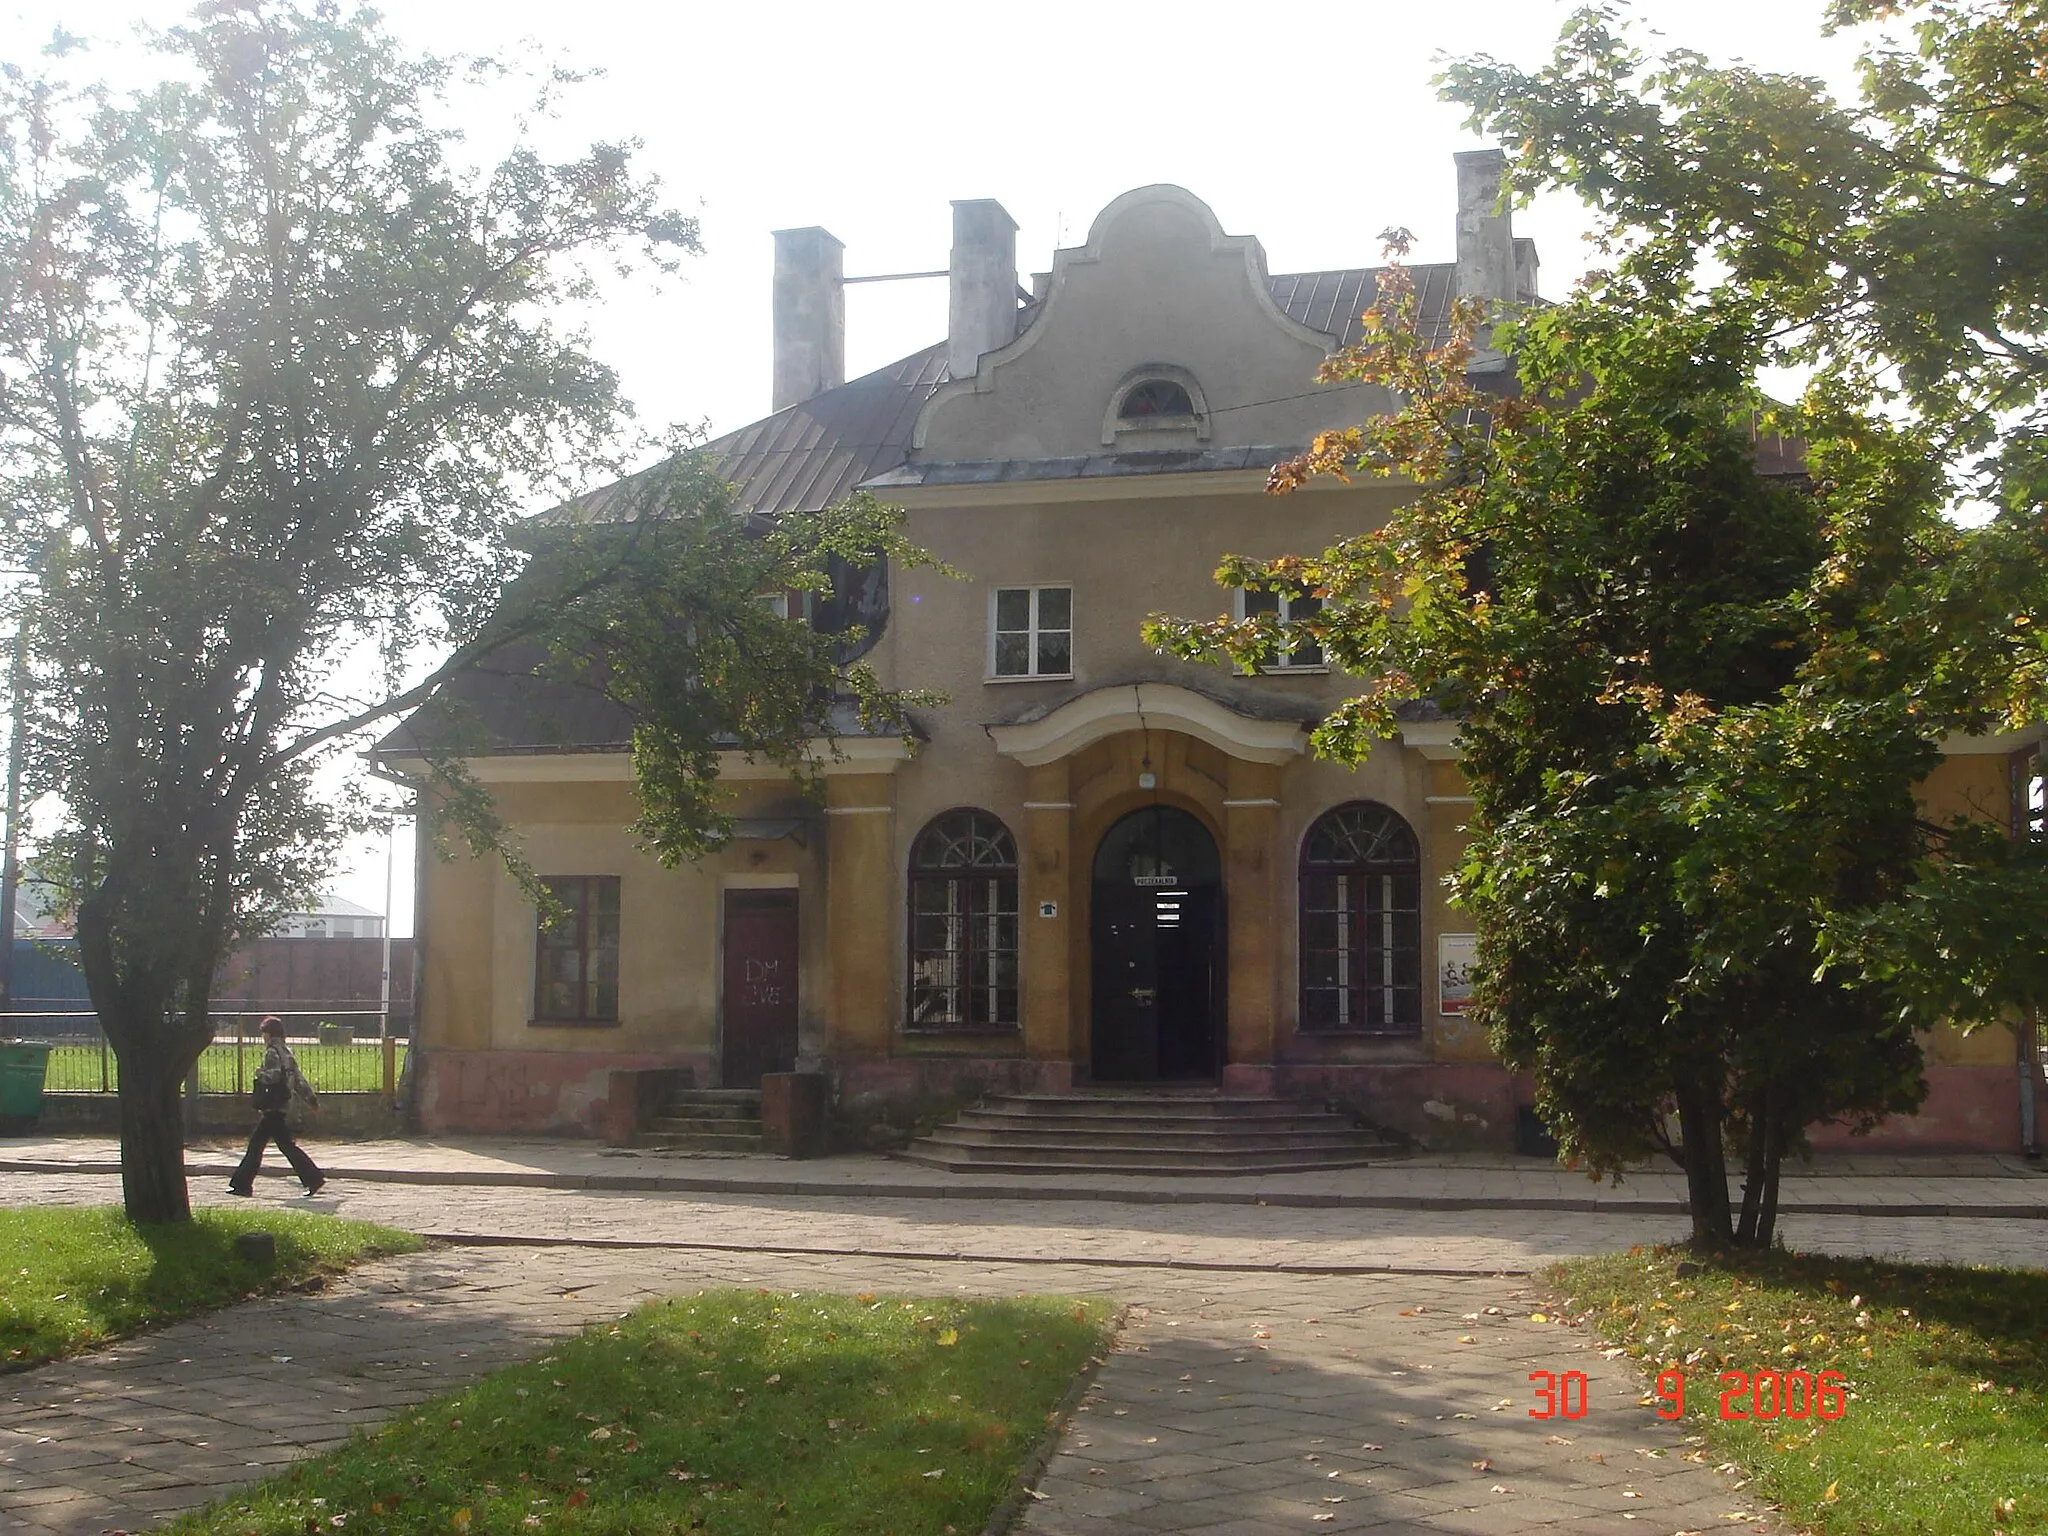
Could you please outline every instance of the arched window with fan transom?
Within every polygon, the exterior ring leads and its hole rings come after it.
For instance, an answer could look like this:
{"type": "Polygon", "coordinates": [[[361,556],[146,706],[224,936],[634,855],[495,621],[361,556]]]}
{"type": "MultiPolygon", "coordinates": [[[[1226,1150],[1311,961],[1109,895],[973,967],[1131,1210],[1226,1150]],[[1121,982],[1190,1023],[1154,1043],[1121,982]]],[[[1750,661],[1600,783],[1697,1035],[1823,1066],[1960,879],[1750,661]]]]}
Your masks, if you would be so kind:
{"type": "Polygon", "coordinates": [[[1299,886],[1300,1029],[1313,1033],[1414,1034],[1421,1028],[1420,861],[1416,836],[1403,818],[1383,804],[1361,800],[1336,807],[1316,819],[1303,842],[1299,886]]]}
{"type": "Polygon", "coordinates": [[[1018,948],[1018,858],[1014,837],[999,818],[977,809],[953,809],[926,825],[912,846],[909,871],[910,972],[907,1027],[913,1030],[1015,1029],[1019,1021],[1018,948]]]}

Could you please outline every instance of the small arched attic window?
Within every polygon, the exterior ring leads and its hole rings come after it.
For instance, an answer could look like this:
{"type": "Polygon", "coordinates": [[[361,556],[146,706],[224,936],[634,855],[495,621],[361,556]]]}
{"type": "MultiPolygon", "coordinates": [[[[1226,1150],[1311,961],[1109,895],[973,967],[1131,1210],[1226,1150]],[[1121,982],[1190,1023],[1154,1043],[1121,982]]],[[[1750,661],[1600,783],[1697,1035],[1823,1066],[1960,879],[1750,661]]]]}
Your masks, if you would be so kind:
{"type": "Polygon", "coordinates": [[[1210,432],[1207,406],[1199,385],[1190,371],[1170,364],[1145,364],[1128,372],[1111,392],[1100,438],[1104,446],[1167,446],[1176,441],[1207,441],[1210,432]]]}

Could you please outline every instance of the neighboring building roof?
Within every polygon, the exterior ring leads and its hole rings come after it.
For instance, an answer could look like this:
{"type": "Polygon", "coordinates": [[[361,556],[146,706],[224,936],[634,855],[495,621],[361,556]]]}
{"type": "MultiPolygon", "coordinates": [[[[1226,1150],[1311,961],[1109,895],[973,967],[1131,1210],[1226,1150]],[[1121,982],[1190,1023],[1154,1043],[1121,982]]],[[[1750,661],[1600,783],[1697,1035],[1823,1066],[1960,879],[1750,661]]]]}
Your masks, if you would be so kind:
{"type": "Polygon", "coordinates": [[[341,897],[330,895],[322,898],[318,905],[287,914],[287,918],[328,917],[371,918],[381,920],[384,914],[341,897]]]}

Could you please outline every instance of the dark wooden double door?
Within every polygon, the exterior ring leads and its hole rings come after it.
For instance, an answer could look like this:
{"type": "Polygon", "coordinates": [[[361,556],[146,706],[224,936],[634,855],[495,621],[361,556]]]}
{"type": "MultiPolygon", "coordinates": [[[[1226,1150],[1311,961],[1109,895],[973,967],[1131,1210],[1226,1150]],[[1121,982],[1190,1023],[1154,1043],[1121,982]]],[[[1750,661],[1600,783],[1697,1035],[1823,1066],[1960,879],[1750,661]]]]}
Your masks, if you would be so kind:
{"type": "Polygon", "coordinates": [[[1223,1063],[1225,1032],[1223,972],[1224,910],[1219,861],[1212,837],[1195,817],[1171,807],[1149,807],[1123,819],[1106,834],[1096,858],[1091,889],[1091,1070],[1096,1082],[1204,1081],[1216,1079],[1223,1063]]]}
{"type": "Polygon", "coordinates": [[[727,1088],[759,1088],[764,1073],[793,1071],[798,1053],[798,950],[797,893],[793,890],[726,891],[725,895],[723,937],[721,1085],[727,1088]]]}

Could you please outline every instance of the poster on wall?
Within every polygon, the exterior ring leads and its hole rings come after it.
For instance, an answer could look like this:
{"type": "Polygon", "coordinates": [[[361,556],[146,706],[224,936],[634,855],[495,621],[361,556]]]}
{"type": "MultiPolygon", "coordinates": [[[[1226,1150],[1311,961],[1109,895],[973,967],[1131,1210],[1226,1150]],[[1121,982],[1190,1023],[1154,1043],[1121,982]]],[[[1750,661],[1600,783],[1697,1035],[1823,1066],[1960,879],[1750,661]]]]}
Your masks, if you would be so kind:
{"type": "Polygon", "coordinates": [[[1476,960],[1476,933],[1444,933],[1439,935],[1439,1012],[1445,1016],[1462,1015],[1468,1009],[1476,960]]]}

